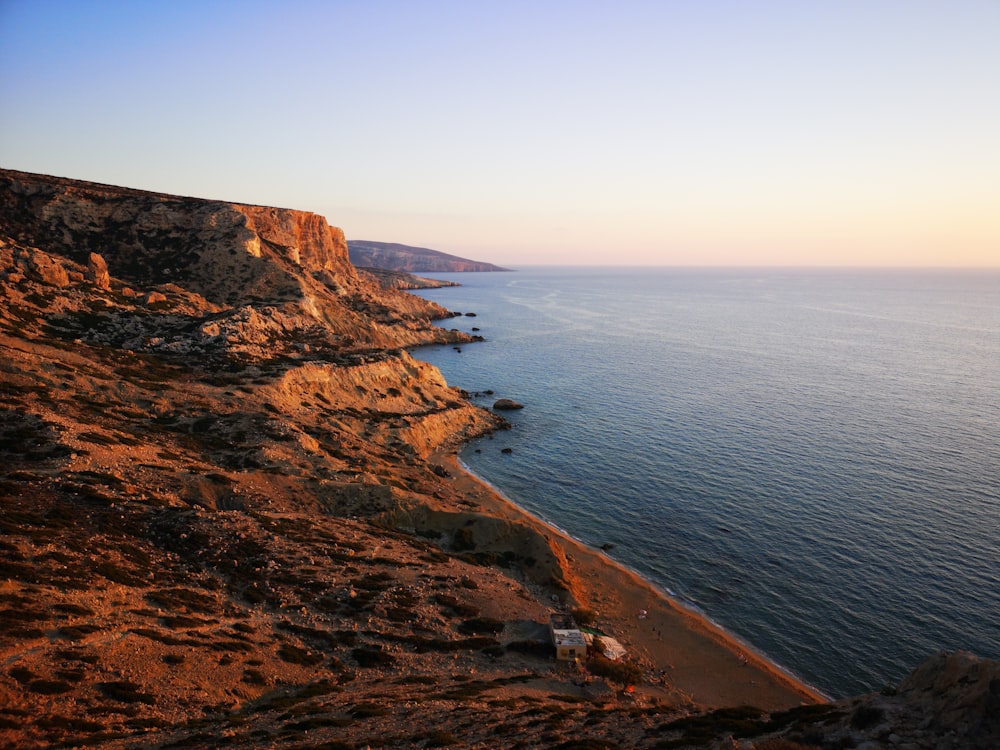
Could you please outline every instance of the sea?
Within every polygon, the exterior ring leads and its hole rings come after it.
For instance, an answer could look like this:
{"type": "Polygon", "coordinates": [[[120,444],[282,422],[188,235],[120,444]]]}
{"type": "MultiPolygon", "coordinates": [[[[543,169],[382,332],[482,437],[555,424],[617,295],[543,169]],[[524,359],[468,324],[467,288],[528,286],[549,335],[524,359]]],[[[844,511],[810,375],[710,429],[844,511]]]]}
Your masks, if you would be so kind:
{"type": "Polygon", "coordinates": [[[439,324],[482,335],[481,343],[418,348],[413,355],[438,367],[451,385],[467,390],[485,408],[502,396],[525,406],[506,415],[513,429],[472,441],[460,454],[466,466],[518,505],[594,548],[612,544],[607,554],[833,699],[893,686],[924,659],[944,648],[1000,659],[1000,270],[918,270],[619,268],[533,267],[507,273],[432,274],[462,286],[417,292],[462,315],[439,324]]]}

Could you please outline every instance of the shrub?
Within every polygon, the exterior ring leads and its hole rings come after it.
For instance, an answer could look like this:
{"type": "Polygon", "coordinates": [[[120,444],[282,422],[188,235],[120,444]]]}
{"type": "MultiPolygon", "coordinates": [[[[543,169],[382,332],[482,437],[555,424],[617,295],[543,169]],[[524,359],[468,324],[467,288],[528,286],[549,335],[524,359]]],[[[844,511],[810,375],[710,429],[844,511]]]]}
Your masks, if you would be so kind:
{"type": "Polygon", "coordinates": [[[285,643],[280,646],[278,652],[278,656],[283,660],[289,663],[307,666],[314,666],[322,661],[323,657],[291,644],[285,643]]]}
{"type": "Polygon", "coordinates": [[[851,726],[856,729],[867,729],[873,727],[883,720],[884,714],[883,709],[873,706],[862,705],[857,708],[851,718],[851,726]]]}
{"type": "Polygon", "coordinates": [[[28,690],[35,693],[46,695],[60,694],[68,692],[73,689],[73,685],[63,680],[50,680],[40,679],[31,681],[27,686],[28,690]]]}
{"type": "Polygon", "coordinates": [[[373,703],[365,703],[357,705],[351,712],[351,715],[356,718],[371,718],[375,717],[386,716],[390,714],[390,710],[386,707],[382,705],[373,703]]]}
{"type": "Polygon", "coordinates": [[[447,594],[438,593],[432,597],[432,601],[442,606],[446,607],[459,616],[468,617],[473,617],[479,614],[479,609],[472,605],[463,603],[455,597],[447,594]]]}
{"type": "Polygon", "coordinates": [[[21,684],[27,684],[37,676],[30,670],[24,667],[16,667],[9,670],[8,674],[21,684]]]}
{"type": "Polygon", "coordinates": [[[214,613],[217,607],[214,598],[190,589],[175,588],[154,591],[144,594],[147,600],[166,609],[175,610],[187,610],[209,614],[214,613]]]}
{"type": "Polygon", "coordinates": [[[594,656],[587,661],[587,669],[591,673],[617,683],[624,684],[634,684],[642,681],[642,670],[637,665],[627,662],[610,660],[602,656],[594,656]]]}
{"type": "Polygon", "coordinates": [[[418,739],[426,739],[425,747],[447,747],[459,743],[458,738],[450,732],[442,730],[432,730],[418,739]]]}
{"type": "Polygon", "coordinates": [[[504,622],[493,618],[473,618],[464,621],[458,625],[459,632],[469,635],[484,634],[491,634],[496,635],[503,631],[504,627],[504,622]]]}
{"type": "Polygon", "coordinates": [[[130,681],[110,681],[98,683],[98,686],[102,693],[108,698],[125,703],[143,703],[149,705],[155,705],[155,697],[147,693],[141,692],[140,685],[130,681]]]}
{"type": "Polygon", "coordinates": [[[394,579],[390,574],[382,572],[370,574],[361,578],[352,580],[351,583],[354,588],[370,591],[381,591],[387,589],[391,584],[394,579]]]}
{"type": "Polygon", "coordinates": [[[242,679],[242,682],[253,685],[267,685],[267,680],[264,674],[258,670],[252,669],[245,669],[242,679]]]}
{"type": "Polygon", "coordinates": [[[371,668],[392,666],[395,662],[395,658],[390,654],[385,652],[379,647],[360,647],[352,650],[351,654],[360,667],[371,668]]]}
{"type": "Polygon", "coordinates": [[[177,615],[175,616],[165,616],[160,618],[163,625],[172,629],[188,628],[192,628],[204,625],[213,624],[218,620],[208,620],[200,618],[183,615],[177,615]]]}
{"type": "Polygon", "coordinates": [[[75,683],[82,681],[85,675],[84,670],[79,668],[65,668],[56,670],[56,676],[66,681],[75,683]]]}
{"type": "Polygon", "coordinates": [[[70,615],[85,616],[93,616],[95,613],[87,607],[71,603],[60,603],[53,606],[53,609],[58,612],[70,615]]]}

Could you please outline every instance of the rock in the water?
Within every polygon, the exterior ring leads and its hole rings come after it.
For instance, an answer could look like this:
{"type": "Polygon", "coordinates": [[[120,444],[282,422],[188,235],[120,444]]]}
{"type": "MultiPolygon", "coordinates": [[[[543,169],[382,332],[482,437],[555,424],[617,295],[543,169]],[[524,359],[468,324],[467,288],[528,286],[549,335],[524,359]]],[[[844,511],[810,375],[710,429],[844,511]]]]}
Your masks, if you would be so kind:
{"type": "Polygon", "coordinates": [[[493,406],[493,409],[498,410],[516,410],[524,408],[524,405],[517,402],[511,399],[505,398],[501,398],[496,401],[493,406]]]}

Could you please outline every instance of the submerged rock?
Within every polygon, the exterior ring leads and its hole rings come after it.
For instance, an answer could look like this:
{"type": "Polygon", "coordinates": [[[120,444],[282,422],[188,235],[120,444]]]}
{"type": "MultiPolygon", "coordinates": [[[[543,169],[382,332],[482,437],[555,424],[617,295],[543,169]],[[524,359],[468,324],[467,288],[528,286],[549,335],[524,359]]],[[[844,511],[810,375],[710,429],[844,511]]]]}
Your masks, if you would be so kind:
{"type": "Polygon", "coordinates": [[[493,405],[493,409],[498,410],[516,410],[524,408],[524,405],[517,402],[511,399],[505,398],[500,398],[493,405]]]}

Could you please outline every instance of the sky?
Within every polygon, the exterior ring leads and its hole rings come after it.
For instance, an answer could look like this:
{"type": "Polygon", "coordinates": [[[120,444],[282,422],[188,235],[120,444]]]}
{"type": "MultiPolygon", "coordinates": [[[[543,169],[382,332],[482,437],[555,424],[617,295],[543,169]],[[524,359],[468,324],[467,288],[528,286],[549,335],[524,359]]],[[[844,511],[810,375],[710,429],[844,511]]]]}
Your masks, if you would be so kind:
{"type": "Polygon", "coordinates": [[[405,243],[510,266],[534,264],[700,265],[1000,266],[1000,3],[996,0],[753,0],[461,1],[0,0],[0,167],[162,192],[315,211],[344,230],[348,238],[405,243]]]}

